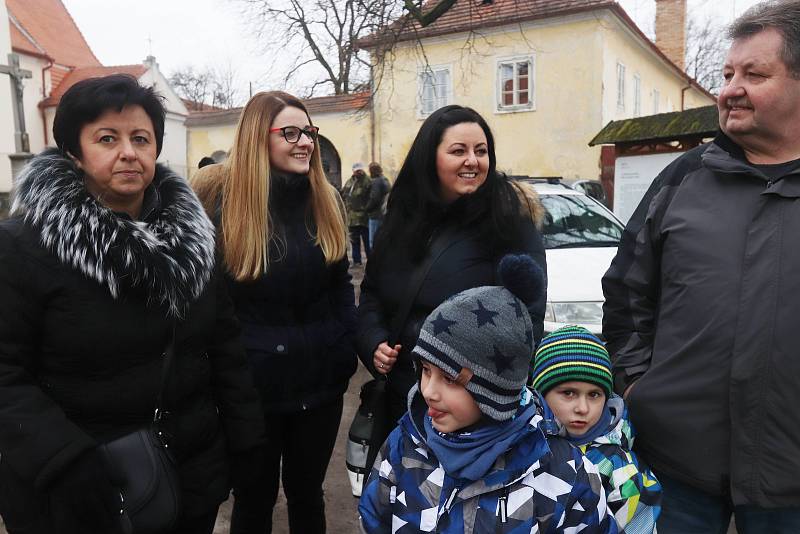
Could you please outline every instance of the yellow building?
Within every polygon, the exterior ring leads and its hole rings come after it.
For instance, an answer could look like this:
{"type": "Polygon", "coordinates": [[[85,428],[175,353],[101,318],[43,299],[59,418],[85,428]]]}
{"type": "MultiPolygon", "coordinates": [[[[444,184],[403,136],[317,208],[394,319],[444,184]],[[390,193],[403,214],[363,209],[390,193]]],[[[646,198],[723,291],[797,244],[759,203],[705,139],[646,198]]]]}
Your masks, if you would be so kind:
{"type": "MultiPolygon", "coordinates": [[[[372,133],[368,93],[312,98],[304,101],[314,124],[320,128],[320,148],[324,166],[329,179],[339,187],[350,175],[349,170],[354,162],[369,163],[371,154],[370,150],[372,133]]],[[[219,162],[225,159],[231,147],[236,127],[242,108],[237,108],[232,110],[192,113],[186,122],[187,130],[187,157],[190,177],[196,170],[198,163],[203,157],[210,156],[219,162]]]]}
{"type": "MultiPolygon", "coordinates": [[[[589,141],[610,121],[713,104],[715,98],[682,71],[686,0],[657,0],[657,33],[666,37],[654,45],[614,0],[459,0],[448,12],[426,28],[400,22],[382,36],[374,35],[358,43],[379,58],[378,51],[390,34],[394,47],[386,62],[375,62],[376,88],[371,105],[367,94],[322,97],[306,100],[313,122],[321,127],[323,159],[335,184],[343,183],[353,162],[380,161],[390,179],[396,175],[423,120],[436,108],[453,103],[470,106],[484,116],[494,132],[499,169],[513,175],[600,178],[601,147],[588,147],[589,141]]],[[[229,149],[240,109],[229,111],[193,114],[188,120],[188,167],[193,170],[204,155],[221,159],[229,149]]]]}
{"type": "Polygon", "coordinates": [[[677,56],[673,62],[648,39],[616,2],[607,0],[502,0],[486,1],[460,0],[446,14],[424,29],[415,23],[360,42],[378,58],[378,48],[389,39],[396,40],[393,51],[383,63],[376,62],[374,71],[383,73],[374,96],[375,135],[374,156],[392,176],[396,174],[422,121],[431,111],[450,103],[472,107],[484,116],[495,134],[498,168],[512,175],[559,176],[566,178],[598,178],[600,174],[600,147],[588,147],[588,143],[609,121],[712,104],[715,99],[682,71],[684,34],[685,0],[657,0],[662,22],[672,16],[670,31],[658,32],[680,44],[664,43],[663,48],[677,56]]]}

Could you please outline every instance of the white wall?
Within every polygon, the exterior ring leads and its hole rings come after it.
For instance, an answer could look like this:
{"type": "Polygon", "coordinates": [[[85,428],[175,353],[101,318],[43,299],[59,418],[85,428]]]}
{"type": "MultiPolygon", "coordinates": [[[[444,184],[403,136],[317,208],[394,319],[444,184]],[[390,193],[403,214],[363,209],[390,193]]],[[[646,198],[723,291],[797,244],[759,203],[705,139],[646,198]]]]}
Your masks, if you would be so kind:
{"type": "Polygon", "coordinates": [[[158,159],[159,162],[168,166],[175,172],[184,177],[188,177],[186,165],[187,159],[187,136],[185,124],[186,117],[168,112],[165,124],[165,130],[162,151],[158,159]]]}
{"type": "Polygon", "coordinates": [[[165,124],[165,132],[162,150],[158,161],[168,166],[182,176],[187,177],[187,134],[185,122],[189,112],[181,100],[170,87],[166,78],[158,69],[157,63],[145,61],[150,67],[139,79],[141,85],[152,86],[165,98],[164,103],[167,113],[165,124]]]}
{"type": "Polygon", "coordinates": [[[157,62],[153,67],[152,64],[145,63],[145,65],[151,66],[139,79],[141,84],[147,86],[153,86],[165,99],[164,104],[167,111],[186,116],[188,115],[188,111],[182,101],[178,96],[171,88],[165,76],[158,69],[157,62]]]}
{"type": "MultiPolygon", "coordinates": [[[[0,78],[0,194],[9,192],[12,185],[11,166],[8,155],[15,152],[14,135],[14,128],[11,87],[8,76],[3,74],[0,78]]],[[[5,1],[0,1],[0,21],[4,22],[0,26],[0,63],[7,64],[7,55],[11,53],[10,34],[7,11],[5,1]]]]}

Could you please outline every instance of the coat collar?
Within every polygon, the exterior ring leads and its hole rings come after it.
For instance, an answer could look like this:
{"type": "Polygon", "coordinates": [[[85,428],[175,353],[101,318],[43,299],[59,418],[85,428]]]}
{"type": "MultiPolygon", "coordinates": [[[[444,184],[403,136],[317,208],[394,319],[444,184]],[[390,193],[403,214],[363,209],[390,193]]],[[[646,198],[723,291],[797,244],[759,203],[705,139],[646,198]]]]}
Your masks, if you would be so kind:
{"type": "MultiPolygon", "coordinates": [[[[540,468],[541,463],[552,455],[546,436],[540,425],[543,421],[538,399],[531,398],[537,405],[536,415],[529,421],[527,435],[506,453],[500,456],[482,479],[467,484],[459,489],[453,503],[463,502],[476,496],[491,493],[505,487],[513,485],[540,468]]],[[[425,456],[429,458],[434,455],[427,443],[426,436],[422,423],[427,407],[416,385],[410,391],[408,397],[409,409],[399,422],[402,432],[414,443],[416,448],[426,450],[425,456]]],[[[441,469],[441,464],[437,461],[441,469]]]]}
{"type": "Polygon", "coordinates": [[[171,316],[180,317],[185,313],[189,304],[200,296],[211,276],[214,266],[214,229],[197,198],[184,179],[158,164],[152,186],[160,204],[145,220],[136,221],[118,215],[95,200],[84,186],[81,171],[57,149],[48,149],[38,155],[24,168],[17,181],[11,213],[20,216],[38,232],[41,244],[55,255],[62,264],[69,266],[108,289],[113,298],[119,298],[127,288],[136,287],[144,289],[150,302],[166,305],[171,316]]]}
{"type": "Polygon", "coordinates": [[[748,162],[742,148],[722,132],[719,132],[713,142],[708,145],[701,156],[702,161],[704,166],[713,172],[717,172],[729,176],[746,176],[762,180],[767,188],[761,194],[770,195],[775,195],[787,198],[800,198],[800,169],[794,170],[778,181],[774,182],[757,168],[748,162]]]}

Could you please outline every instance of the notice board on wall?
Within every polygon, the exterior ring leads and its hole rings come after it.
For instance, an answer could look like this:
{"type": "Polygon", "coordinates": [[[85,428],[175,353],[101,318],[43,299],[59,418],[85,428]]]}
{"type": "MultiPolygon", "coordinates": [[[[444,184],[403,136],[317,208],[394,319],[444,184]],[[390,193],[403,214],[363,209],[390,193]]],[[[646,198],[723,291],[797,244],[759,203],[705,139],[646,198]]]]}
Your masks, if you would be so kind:
{"type": "Polygon", "coordinates": [[[623,223],[627,223],[656,176],[671,162],[681,156],[683,152],[666,153],[619,157],[615,161],[614,191],[614,213],[623,223]]]}

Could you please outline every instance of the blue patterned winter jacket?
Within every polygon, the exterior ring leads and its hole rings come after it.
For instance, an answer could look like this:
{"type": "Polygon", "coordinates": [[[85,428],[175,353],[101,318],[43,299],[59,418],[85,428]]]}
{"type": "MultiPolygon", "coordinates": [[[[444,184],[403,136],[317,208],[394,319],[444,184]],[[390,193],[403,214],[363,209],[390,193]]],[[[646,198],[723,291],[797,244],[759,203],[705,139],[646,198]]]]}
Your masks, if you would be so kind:
{"type": "Polygon", "coordinates": [[[538,425],[543,419],[537,414],[525,429],[526,434],[509,450],[498,458],[483,479],[473,482],[449,477],[427,444],[422,423],[426,407],[418,395],[412,402],[412,406],[386,441],[375,463],[359,504],[362,532],[401,534],[436,532],[448,534],[515,534],[535,532],[541,534],[574,533],[594,534],[617,533],[616,525],[607,507],[605,495],[597,469],[576,448],[557,436],[548,439],[538,425]]]}
{"type": "Polygon", "coordinates": [[[580,449],[593,464],[598,467],[607,495],[608,505],[617,522],[620,534],[650,534],[656,531],[656,522],[660,513],[662,494],[662,487],[652,472],[646,465],[641,464],[636,454],[632,451],[635,433],[627,417],[627,410],[621,397],[614,395],[608,401],[613,418],[602,436],[594,438],[590,443],[580,445],[580,449]]]}

